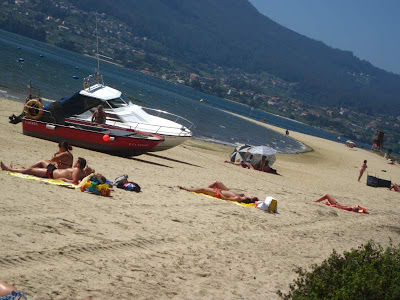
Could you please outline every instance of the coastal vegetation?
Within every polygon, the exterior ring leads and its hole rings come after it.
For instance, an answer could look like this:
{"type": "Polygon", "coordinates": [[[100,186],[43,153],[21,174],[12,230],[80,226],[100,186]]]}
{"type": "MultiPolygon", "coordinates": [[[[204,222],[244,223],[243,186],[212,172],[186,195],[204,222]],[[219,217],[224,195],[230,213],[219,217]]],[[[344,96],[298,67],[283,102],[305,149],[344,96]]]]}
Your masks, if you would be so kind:
{"type": "Polygon", "coordinates": [[[288,300],[305,299],[309,300],[316,299],[367,299],[400,299],[400,288],[398,284],[400,280],[400,248],[391,245],[386,249],[370,240],[367,244],[361,246],[357,249],[353,249],[340,255],[334,250],[330,257],[319,265],[314,265],[311,272],[306,271],[301,268],[297,268],[296,272],[299,276],[290,287],[288,294],[284,294],[278,290],[278,295],[283,299],[288,300]]]}
{"type": "Polygon", "coordinates": [[[400,153],[400,108],[398,104],[400,92],[400,76],[375,67],[368,62],[355,57],[352,52],[339,50],[291,31],[262,15],[246,0],[195,1],[161,0],[135,1],[117,0],[112,2],[103,0],[8,0],[0,4],[0,28],[83,54],[94,55],[96,46],[96,13],[93,8],[97,9],[99,39],[101,54],[112,57],[114,62],[178,84],[184,84],[202,92],[242,103],[319,127],[371,144],[377,129],[386,131],[385,147],[390,148],[396,153],[400,153]]]}

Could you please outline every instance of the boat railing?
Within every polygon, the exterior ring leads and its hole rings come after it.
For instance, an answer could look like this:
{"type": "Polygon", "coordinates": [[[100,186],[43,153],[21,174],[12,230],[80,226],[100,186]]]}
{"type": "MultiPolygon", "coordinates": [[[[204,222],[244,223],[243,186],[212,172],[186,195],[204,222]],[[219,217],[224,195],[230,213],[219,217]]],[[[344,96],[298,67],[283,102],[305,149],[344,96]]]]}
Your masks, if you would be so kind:
{"type": "Polygon", "coordinates": [[[147,123],[135,122],[136,124],[135,126],[129,125],[120,121],[116,120],[111,120],[107,118],[108,123],[106,124],[113,126],[122,126],[119,124],[121,124],[125,125],[122,127],[129,129],[139,131],[145,131],[139,127],[145,125],[146,127],[146,131],[150,131],[148,127],[154,128],[151,133],[158,134],[166,134],[165,132],[169,129],[174,129],[172,130],[180,129],[178,136],[187,136],[188,133],[190,133],[190,131],[188,127],[186,131],[186,127],[183,126],[180,128],[170,126],[158,125],[147,123]],[[164,131],[164,132],[160,132],[160,131],[164,131]]]}
{"type": "Polygon", "coordinates": [[[175,118],[174,122],[180,123],[179,120],[181,120],[190,125],[186,126],[190,130],[193,126],[195,129],[195,125],[190,121],[178,115],[170,113],[169,112],[157,109],[154,109],[146,107],[140,106],[143,110],[148,110],[152,112],[155,112],[157,117],[160,117],[160,115],[167,115],[173,118],[175,118]]]}

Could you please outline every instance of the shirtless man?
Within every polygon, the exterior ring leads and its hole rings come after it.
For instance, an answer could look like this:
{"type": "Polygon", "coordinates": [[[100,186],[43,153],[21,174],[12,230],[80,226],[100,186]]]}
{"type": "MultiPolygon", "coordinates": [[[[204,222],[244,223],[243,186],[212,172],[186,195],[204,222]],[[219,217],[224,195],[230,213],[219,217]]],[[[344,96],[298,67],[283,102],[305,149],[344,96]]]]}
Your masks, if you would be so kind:
{"type": "Polygon", "coordinates": [[[6,166],[1,161],[1,169],[7,171],[37,176],[39,177],[48,178],[66,181],[72,181],[72,183],[77,184],[86,176],[93,172],[92,168],[86,167],[86,160],[79,157],[77,161],[73,167],[64,169],[60,169],[50,170],[47,168],[36,168],[18,169],[10,168],[6,166]]]}
{"type": "Polygon", "coordinates": [[[93,114],[91,121],[95,123],[101,124],[105,124],[106,122],[106,114],[102,105],[98,105],[97,109],[93,114]]]}
{"type": "Polygon", "coordinates": [[[58,169],[62,169],[71,168],[73,164],[73,155],[69,152],[73,149],[72,148],[66,141],[63,141],[58,144],[59,150],[55,153],[53,155],[51,159],[47,160],[42,160],[29,167],[30,168],[47,168],[50,164],[54,165],[54,167],[58,169]]]}
{"type": "Polygon", "coordinates": [[[219,181],[215,181],[215,182],[204,188],[187,188],[189,187],[177,186],[181,189],[192,192],[207,194],[220,199],[237,202],[249,203],[253,203],[258,200],[258,198],[253,196],[245,196],[244,194],[240,194],[230,191],[223,183],[219,181]]]}

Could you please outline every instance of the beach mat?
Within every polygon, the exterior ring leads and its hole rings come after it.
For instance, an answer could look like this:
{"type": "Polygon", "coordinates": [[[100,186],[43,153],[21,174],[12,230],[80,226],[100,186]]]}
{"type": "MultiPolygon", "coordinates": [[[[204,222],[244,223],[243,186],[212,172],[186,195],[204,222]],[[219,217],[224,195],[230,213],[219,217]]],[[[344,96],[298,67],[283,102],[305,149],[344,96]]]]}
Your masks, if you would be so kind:
{"type": "Polygon", "coordinates": [[[26,179],[34,180],[60,186],[72,189],[76,189],[80,187],[71,183],[62,181],[63,180],[58,180],[46,178],[43,178],[31,175],[23,174],[15,172],[7,172],[7,174],[21,178],[26,179]]]}
{"type": "Polygon", "coordinates": [[[241,206],[250,207],[254,207],[254,203],[242,203],[234,201],[224,200],[219,198],[213,197],[213,196],[201,193],[191,192],[198,195],[206,196],[204,197],[212,198],[218,200],[220,200],[228,202],[241,206]]]}
{"type": "Polygon", "coordinates": [[[366,208],[363,207],[358,205],[359,208],[361,208],[361,211],[356,211],[347,209],[333,204],[331,204],[327,202],[325,203],[321,203],[326,205],[328,206],[336,208],[347,211],[354,212],[358,214],[368,213],[366,209],[366,208]]]}

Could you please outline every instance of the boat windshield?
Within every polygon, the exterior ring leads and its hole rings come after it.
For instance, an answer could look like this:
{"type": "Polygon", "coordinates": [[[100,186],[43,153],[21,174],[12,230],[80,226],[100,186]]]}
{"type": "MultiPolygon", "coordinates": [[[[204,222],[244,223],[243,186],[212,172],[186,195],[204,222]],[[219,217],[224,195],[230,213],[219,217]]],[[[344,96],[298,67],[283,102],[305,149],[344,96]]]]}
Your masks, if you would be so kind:
{"type": "Polygon", "coordinates": [[[129,105],[129,103],[125,100],[123,98],[119,97],[120,98],[116,98],[109,100],[107,100],[107,102],[111,108],[116,108],[125,107],[129,105]]]}

